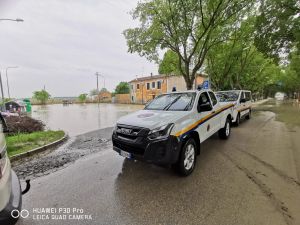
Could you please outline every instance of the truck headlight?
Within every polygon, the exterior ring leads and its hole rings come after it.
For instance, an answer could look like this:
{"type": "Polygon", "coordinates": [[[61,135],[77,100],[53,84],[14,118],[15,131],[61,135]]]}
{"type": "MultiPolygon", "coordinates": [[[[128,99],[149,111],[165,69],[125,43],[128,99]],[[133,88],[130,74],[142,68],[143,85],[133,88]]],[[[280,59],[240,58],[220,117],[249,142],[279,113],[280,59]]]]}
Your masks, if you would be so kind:
{"type": "Polygon", "coordinates": [[[171,124],[167,124],[163,126],[156,128],[152,130],[148,133],[148,139],[151,140],[161,139],[165,138],[169,136],[171,131],[174,126],[174,125],[172,122],[171,124]]]}

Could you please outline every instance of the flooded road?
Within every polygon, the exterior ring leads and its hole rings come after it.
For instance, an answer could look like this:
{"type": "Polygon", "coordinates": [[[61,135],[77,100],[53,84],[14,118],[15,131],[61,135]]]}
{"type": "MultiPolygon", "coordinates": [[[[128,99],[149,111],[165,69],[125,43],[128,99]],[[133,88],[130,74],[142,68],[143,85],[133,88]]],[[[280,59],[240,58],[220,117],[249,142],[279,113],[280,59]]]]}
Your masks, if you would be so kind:
{"type": "Polygon", "coordinates": [[[144,107],[141,105],[114,104],[99,103],[101,104],[72,104],[66,105],[58,104],[39,106],[41,105],[36,105],[32,106],[32,117],[40,120],[44,122],[48,128],[55,130],[59,130],[60,129],[65,131],[71,136],[73,136],[94,130],[114,126],[115,122],[118,118],[131,112],[136,111],[144,107]]]}
{"type": "MultiPolygon", "coordinates": [[[[238,127],[233,128],[230,139],[226,141],[220,140],[216,134],[201,145],[201,154],[197,159],[197,165],[192,175],[185,178],[179,177],[170,169],[124,159],[112,150],[111,141],[103,142],[111,133],[111,128],[95,131],[79,136],[67,148],[69,152],[81,152],[88,149],[93,153],[86,155],[67,167],[54,172],[50,169],[47,176],[38,177],[32,181],[32,190],[23,197],[23,208],[28,210],[30,214],[28,218],[20,220],[17,225],[103,224],[158,224],[183,225],[187,224],[236,225],[270,224],[275,225],[295,225],[300,224],[300,142],[299,138],[300,130],[299,126],[291,126],[289,121],[282,122],[284,117],[280,111],[287,107],[294,107],[286,105],[282,108],[274,108],[274,104],[269,102],[257,108],[250,121],[245,121],[238,127]],[[51,213],[38,213],[36,208],[50,208],[77,208],[82,209],[82,213],[73,213],[66,219],[51,218],[51,213]],[[74,219],[73,215],[82,214],[92,216],[81,219],[74,219]],[[49,215],[49,220],[44,215],[49,215]]],[[[300,115],[296,109],[293,114],[294,118],[300,115]]]]}

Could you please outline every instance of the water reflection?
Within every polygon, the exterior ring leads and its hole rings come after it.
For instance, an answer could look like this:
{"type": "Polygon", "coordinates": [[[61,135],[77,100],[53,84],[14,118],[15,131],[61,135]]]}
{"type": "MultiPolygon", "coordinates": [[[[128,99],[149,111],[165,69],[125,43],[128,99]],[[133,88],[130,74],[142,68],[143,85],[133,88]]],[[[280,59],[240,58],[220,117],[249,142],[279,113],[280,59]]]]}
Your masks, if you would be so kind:
{"type": "Polygon", "coordinates": [[[131,112],[136,111],[144,107],[140,105],[114,104],[103,104],[77,104],[65,105],[59,104],[39,106],[32,106],[32,117],[41,120],[45,123],[48,128],[56,130],[61,129],[67,132],[71,136],[73,136],[97,129],[114,126],[115,123],[118,118],[131,112]]]}

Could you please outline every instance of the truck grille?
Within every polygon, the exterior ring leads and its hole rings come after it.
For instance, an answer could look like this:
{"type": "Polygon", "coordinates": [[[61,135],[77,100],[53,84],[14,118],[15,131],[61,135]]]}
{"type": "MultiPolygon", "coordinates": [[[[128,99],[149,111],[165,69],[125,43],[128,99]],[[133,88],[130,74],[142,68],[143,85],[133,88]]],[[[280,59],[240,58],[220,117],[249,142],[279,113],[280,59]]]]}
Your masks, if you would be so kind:
{"type": "Polygon", "coordinates": [[[137,127],[120,124],[117,124],[116,131],[117,135],[122,138],[131,140],[135,140],[139,137],[142,137],[147,135],[149,131],[149,129],[140,127],[137,127]]]}
{"type": "Polygon", "coordinates": [[[145,149],[141,147],[134,145],[136,146],[132,146],[127,144],[126,143],[115,140],[113,142],[114,146],[115,146],[120,149],[130,153],[141,155],[143,155],[145,151],[145,149]]]}

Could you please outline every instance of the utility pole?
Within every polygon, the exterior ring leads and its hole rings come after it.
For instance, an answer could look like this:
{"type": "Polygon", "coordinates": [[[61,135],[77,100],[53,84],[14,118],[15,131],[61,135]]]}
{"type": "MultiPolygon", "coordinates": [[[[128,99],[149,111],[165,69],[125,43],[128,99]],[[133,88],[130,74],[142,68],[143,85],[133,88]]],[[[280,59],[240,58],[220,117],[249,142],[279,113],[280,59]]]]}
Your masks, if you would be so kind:
{"type": "Polygon", "coordinates": [[[0,85],[2,98],[1,105],[1,110],[4,111],[4,94],[2,81],[1,70],[0,73],[0,85]]]}
{"type": "Polygon", "coordinates": [[[97,78],[97,91],[99,94],[99,84],[98,80],[99,76],[101,76],[97,71],[96,74],[95,74],[97,78]]]}
{"type": "Polygon", "coordinates": [[[6,75],[7,87],[8,97],[10,100],[10,90],[9,86],[8,75],[7,76],[8,69],[19,68],[16,66],[10,66],[12,67],[7,67],[6,70],[6,75]]]}

